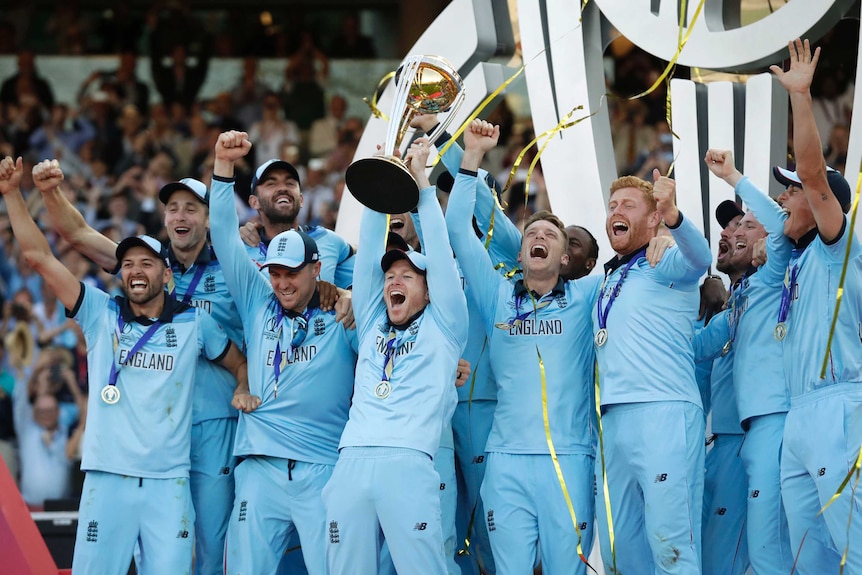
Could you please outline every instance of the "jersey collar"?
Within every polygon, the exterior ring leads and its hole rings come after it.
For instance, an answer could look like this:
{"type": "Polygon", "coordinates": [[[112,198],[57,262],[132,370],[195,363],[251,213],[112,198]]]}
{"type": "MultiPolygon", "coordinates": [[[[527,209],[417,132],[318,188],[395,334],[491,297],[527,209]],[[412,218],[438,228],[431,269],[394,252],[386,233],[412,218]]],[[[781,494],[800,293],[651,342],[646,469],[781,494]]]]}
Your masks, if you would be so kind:
{"type": "MultiPolygon", "coordinates": [[[[320,299],[318,290],[316,288],[304,311],[320,308],[320,299]]],[[[303,313],[290,310],[283,308],[286,316],[292,319],[303,315],[303,313]]]]}
{"type": "MultiPolygon", "coordinates": [[[[518,279],[514,285],[514,295],[517,297],[523,297],[528,295],[528,291],[523,279],[518,279]]],[[[565,294],[565,282],[562,277],[558,277],[558,281],[552,289],[550,293],[557,295],[561,295],[565,294]]],[[[535,299],[540,299],[545,294],[537,294],[535,291],[529,290],[535,299]]]]}
{"type": "Polygon", "coordinates": [[[626,264],[636,255],[642,251],[647,249],[649,244],[647,244],[623,256],[616,256],[604,264],[604,267],[606,275],[612,272],[618,268],[626,264]]]}
{"type": "MultiPolygon", "coordinates": [[[[165,291],[163,291],[163,296],[165,300],[162,312],[157,320],[161,323],[171,323],[174,316],[190,307],[188,304],[184,304],[172,297],[165,291]]],[[[115,299],[119,306],[121,316],[126,323],[136,322],[142,325],[150,325],[155,322],[147,317],[135,315],[130,306],[128,298],[121,296],[116,296],[115,299]]]]}
{"type": "MultiPolygon", "coordinates": [[[[197,265],[206,266],[210,263],[216,261],[215,253],[210,242],[207,241],[196,257],[193,265],[197,265]]],[[[167,250],[169,263],[172,270],[179,270],[183,272],[187,271],[176,257],[171,244],[169,244],[167,250]]]]}

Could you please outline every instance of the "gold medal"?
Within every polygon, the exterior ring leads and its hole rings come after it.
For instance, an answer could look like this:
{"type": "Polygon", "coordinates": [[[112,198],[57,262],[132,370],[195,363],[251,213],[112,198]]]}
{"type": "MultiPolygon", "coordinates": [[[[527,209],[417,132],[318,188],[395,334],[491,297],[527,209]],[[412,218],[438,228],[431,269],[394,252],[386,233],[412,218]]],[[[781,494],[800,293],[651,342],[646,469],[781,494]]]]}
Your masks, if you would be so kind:
{"type": "Polygon", "coordinates": [[[732,347],[732,340],[731,342],[730,340],[726,342],[722,348],[721,353],[722,356],[726,356],[730,351],[732,347]]]}
{"type": "Polygon", "coordinates": [[[774,336],[777,341],[782,341],[786,337],[787,333],[787,327],[785,322],[779,322],[774,329],[774,336]]]}
{"type": "Polygon", "coordinates": [[[391,390],[391,384],[387,381],[383,380],[375,387],[374,392],[375,396],[379,399],[383,399],[387,398],[390,394],[391,390]]]}
{"type": "Polygon", "coordinates": [[[119,400],[121,395],[119,389],[114,385],[107,385],[102,388],[100,395],[103,401],[107,404],[111,405],[116,404],[119,400]]]}
{"type": "Polygon", "coordinates": [[[606,343],[608,339],[608,332],[606,328],[601,328],[596,334],[594,339],[596,347],[603,347],[606,343]]]}

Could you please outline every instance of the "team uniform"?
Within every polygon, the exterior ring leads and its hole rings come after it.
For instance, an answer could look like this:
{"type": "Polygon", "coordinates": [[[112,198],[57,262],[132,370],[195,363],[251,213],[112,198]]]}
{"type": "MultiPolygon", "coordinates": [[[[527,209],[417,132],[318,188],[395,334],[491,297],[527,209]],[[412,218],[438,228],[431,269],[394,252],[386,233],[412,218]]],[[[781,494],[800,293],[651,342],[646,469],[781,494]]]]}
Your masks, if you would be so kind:
{"type": "MultiPolygon", "coordinates": [[[[835,493],[858,455],[862,437],[862,353],[859,345],[862,328],[862,299],[858,290],[862,280],[862,245],[850,230],[847,217],[838,238],[827,244],[813,230],[797,241],[786,271],[790,308],[786,320],[786,336],[784,340],[784,371],[790,397],[790,407],[785,420],[781,460],[781,490],[789,527],[791,550],[798,555],[796,569],[800,574],[837,572],[841,556],[849,544],[847,567],[850,573],[862,573],[862,548],[852,543],[862,540],[862,523],[857,512],[862,508],[862,493],[851,494],[849,488],[820,515],[820,510],[835,493]],[[819,377],[833,318],[836,294],[848,243],[850,253],[842,300],[824,378],[819,377]],[[848,528],[852,506],[853,516],[848,528]]],[[[757,216],[773,208],[768,197],[749,186],[745,198],[757,216]]],[[[771,325],[777,328],[779,312],[777,307],[772,310],[771,325]]]]}
{"type": "Polygon", "coordinates": [[[137,542],[140,548],[139,574],[188,573],[191,567],[195,515],[189,485],[192,391],[198,354],[217,362],[228,352],[230,342],[224,331],[206,312],[184,305],[166,295],[164,309],[158,321],[134,316],[125,297],[111,299],[103,291],[82,285],[80,300],[68,314],[80,323],[88,344],[89,379],[94,390],[110,380],[111,367],[119,365],[115,389],[120,391],[120,400],[113,404],[104,403],[96,391],[90,395],[81,469],[87,472],[80,509],[73,572],[88,575],[125,573],[137,542]]]}
{"type": "MultiPolygon", "coordinates": [[[[464,281],[469,313],[469,333],[463,356],[471,364],[472,374],[468,383],[458,389],[458,403],[453,419],[456,467],[458,483],[458,502],[456,514],[457,541],[463,546],[466,539],[470,539],[469,555],[459,555],[457,559],[464,575],[479,575],[480,571],[493,575],[496,571],[486,525],[484,506],[479,493],[485,472],[486,458],[485,446],[490,433],[497,399],[497,389],[484,327],[468,282],[464,281]]],[[[478,228],[482,231],[488,244],[488,251],[492,260],[503,273],[516,268],[521,238],[520,233],[495,200],[494,193],[488,183],[488,173],[480,169],[474,214],[478,228]]],[[[457,177],[463,155],[463,151],[456,141],[440,158],[452,177],[457,177]]],[[[437,139],[437,148],[442,148],[452,137],[444,131],[437,139]]]]}
{"type": "Polygon", "coordinates": [[[225,280],[236,301],[249,352],[249,392],[263,401],[255,411],[239,415],[234,455],[242,459],[236,470],[236,496],[228,530],[225,573],[275,573],[286,549],[289,535],[296,530],[305,552],[303,556],[310,574],[325,574],[326,519],[321,494],[336,461],[338,442],[348,415],[356,356],[356,333],[335,321],[335,312],[321,312],[316,293],[302,314],[282,310],[268,279],[249,258],[238,236],[232,232],[239,225],[233,205],[233,181],[215,176],[211,190],[211,219],[214,223],[214,243],[221,256],[225,280]]]}
{"type": "MultiPolygon", "coordinates": [[[[596,476],[599,483],[606,474],[616,544],[615,561],[619,572],[691,573],[700,571],[704,465],[704,418],[699,391],[694,377],[693,324],[699,305],[698,279],[706,271],[711,259],[708,243],[694,225],[680,214],[681,222],[670,230],[678,244],[666,251],[660,263],[652,268],[641,251],[611,260],[606,266],[605,282],[596,307],[591,312],[595,332],[602,414],[605,470],[597,460],[596,476]]],[[[602,553],[606,571],[613,568],[604,490],[599,487],[597,505],[602,553]]]]}
{"type": "MultiPolygon", "coordinates": [[[[195,371],[196,383],[193,389],[190,485],[196,514],[195,535],[195,575],[214,575],[222,573],[225,535],[234,497],[234,466],[233,446],[237,417],[236,410],[231,407],[231,401],[237,382],[229,371],[200,357],[195,371]]],[[[192,266],[185,269],[176,258],[172,249],[168,246],[168,261],[174,276],[168,289],[176,298],[190,305],[204,309],[221,325],[231,340],[239,349],[243,348],[242,328],[236,308],[225,284],[222,268],[212,248],[208,245],[201,250],[192,266]]]]}
{"type": "Polygon", "coordinates": [[[386,233],[386,215],[365,209],[362,222],[357,267],[363,271],[354,281],[353,300],[360,345],[353,400],[340,445],[340,455],[333,475],[324,492],[328,523],[327,562],[332,575],[377,572],[380,532],[385,535],[396,570],[403,573],[446,573],[439,496],[440,479],[431,459],[437,451],[445,421],[451,418],[457,400],[453,382],[466,334],[467,310],[463,291],[450,289],[458,280],[457,270],[445,234],[445,224],[432,187],[420,191],[419,212],[426,235],[427,283],[431,302],[405,325],[390,325],[382,296],[384,277],[381,264],[386,233]]]}
{"type": "Polygon", "coordinates": [[[758,574],[783,574],[792,571],[794,555],[791,547],[780,487],[780,459],[785,420],[790,403],[786,382],[783,344],[773,336],[781,300],[783,278],[793,247],[783,232],[784,213],[777,204],[758,190],[746,176],[736,186],[736,193],[753,209],[768,232],[767,245],[768,256],[765,264],[746,273],[736,288],[732,290],[729,304],[735,324],[733,375],[740,425],[745,431],[745,439],[740,452],[746,468],[748,489],[747,502],[748,544],[752,566],[758,574]]]}
{"type": "MultiPolygon", "coordinates": [[[[744,465],[740,456],[744,435],[740,426],[733,383],[734,348],[731,348],[726,354],[713,360],[710,379],[712,410],[710,448],[706,454],[702,521],[703,525],[703,575],[743,575],[749,566],[748,538],[746,532],[746,512],[747,484],[744,465]]],[[[723,320],[725,313],[714,316],[710,323],[723,320]]]]}
{"type": "Polygon", "coordinates": [[[462,169],[456,178],[447,212],[449,232],[488,339],[488,346],[498,388],[498,401],[487,445],[487,467],[481,491],[486,513],[485,517],[497,570],[504,573],[530,573],[537,559],[537,547],[541,546],[542,565],[550,573],[572,569],[579,574],[586,571],[577,554],[578,535],[572,522],[552,460],[544,426],[542,378],[538,352],[544,365],[550,434],[575,511],[585,553],[589,553],[592,543],[594,506],[593,485],[592,371],[594,355],[590,341],[589,311],[596,295],[598,278],[586,278],[571,283],[560,280],[549,294],[529,294],[522,280],[509,282],[494,270],[494,264],[470,226],[478,174],[462,169]]]}

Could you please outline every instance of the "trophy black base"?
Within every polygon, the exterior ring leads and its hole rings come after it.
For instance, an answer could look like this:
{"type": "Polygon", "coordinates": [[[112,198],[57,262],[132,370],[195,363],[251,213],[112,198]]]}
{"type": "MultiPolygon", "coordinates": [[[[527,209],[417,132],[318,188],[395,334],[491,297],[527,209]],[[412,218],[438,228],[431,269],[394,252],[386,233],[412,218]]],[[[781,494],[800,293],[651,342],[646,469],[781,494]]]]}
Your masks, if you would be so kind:
{"type": "Polygon", "coordinates": [[[419,199],[419,188],[415,179],[401,160],[390,156],[375,156],[354,161],[347,169],[345,176],[345,182],[352,195],[365,206],[380,213],[399,214],[411,211],[417,206],[419,199]]]}

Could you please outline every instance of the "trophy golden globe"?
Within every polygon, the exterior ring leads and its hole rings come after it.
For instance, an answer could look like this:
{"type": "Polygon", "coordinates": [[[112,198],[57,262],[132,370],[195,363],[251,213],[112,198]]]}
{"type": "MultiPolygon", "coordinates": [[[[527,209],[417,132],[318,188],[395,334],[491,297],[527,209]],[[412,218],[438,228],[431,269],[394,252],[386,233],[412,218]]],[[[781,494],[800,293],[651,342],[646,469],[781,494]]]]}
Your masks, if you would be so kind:
{"type": "Polygon", "coordinates": [[[408,212],[417,206],[419,198],[419,186],[404,162],[393,154],[399,149],[416,113],[430,114],[449,113],[435,130],[431,142],[449,126],[464,98],[463,81],[452,65],[441,56],[413,55],[407,57],[400,65],[395,75],[396,90],[391,110],[388,129],[383,151],[384,155],[357,160],[348,167],[345,176],[345,181],[352,195],[365,206],[382,213],[396,214],[408,212]]]}

